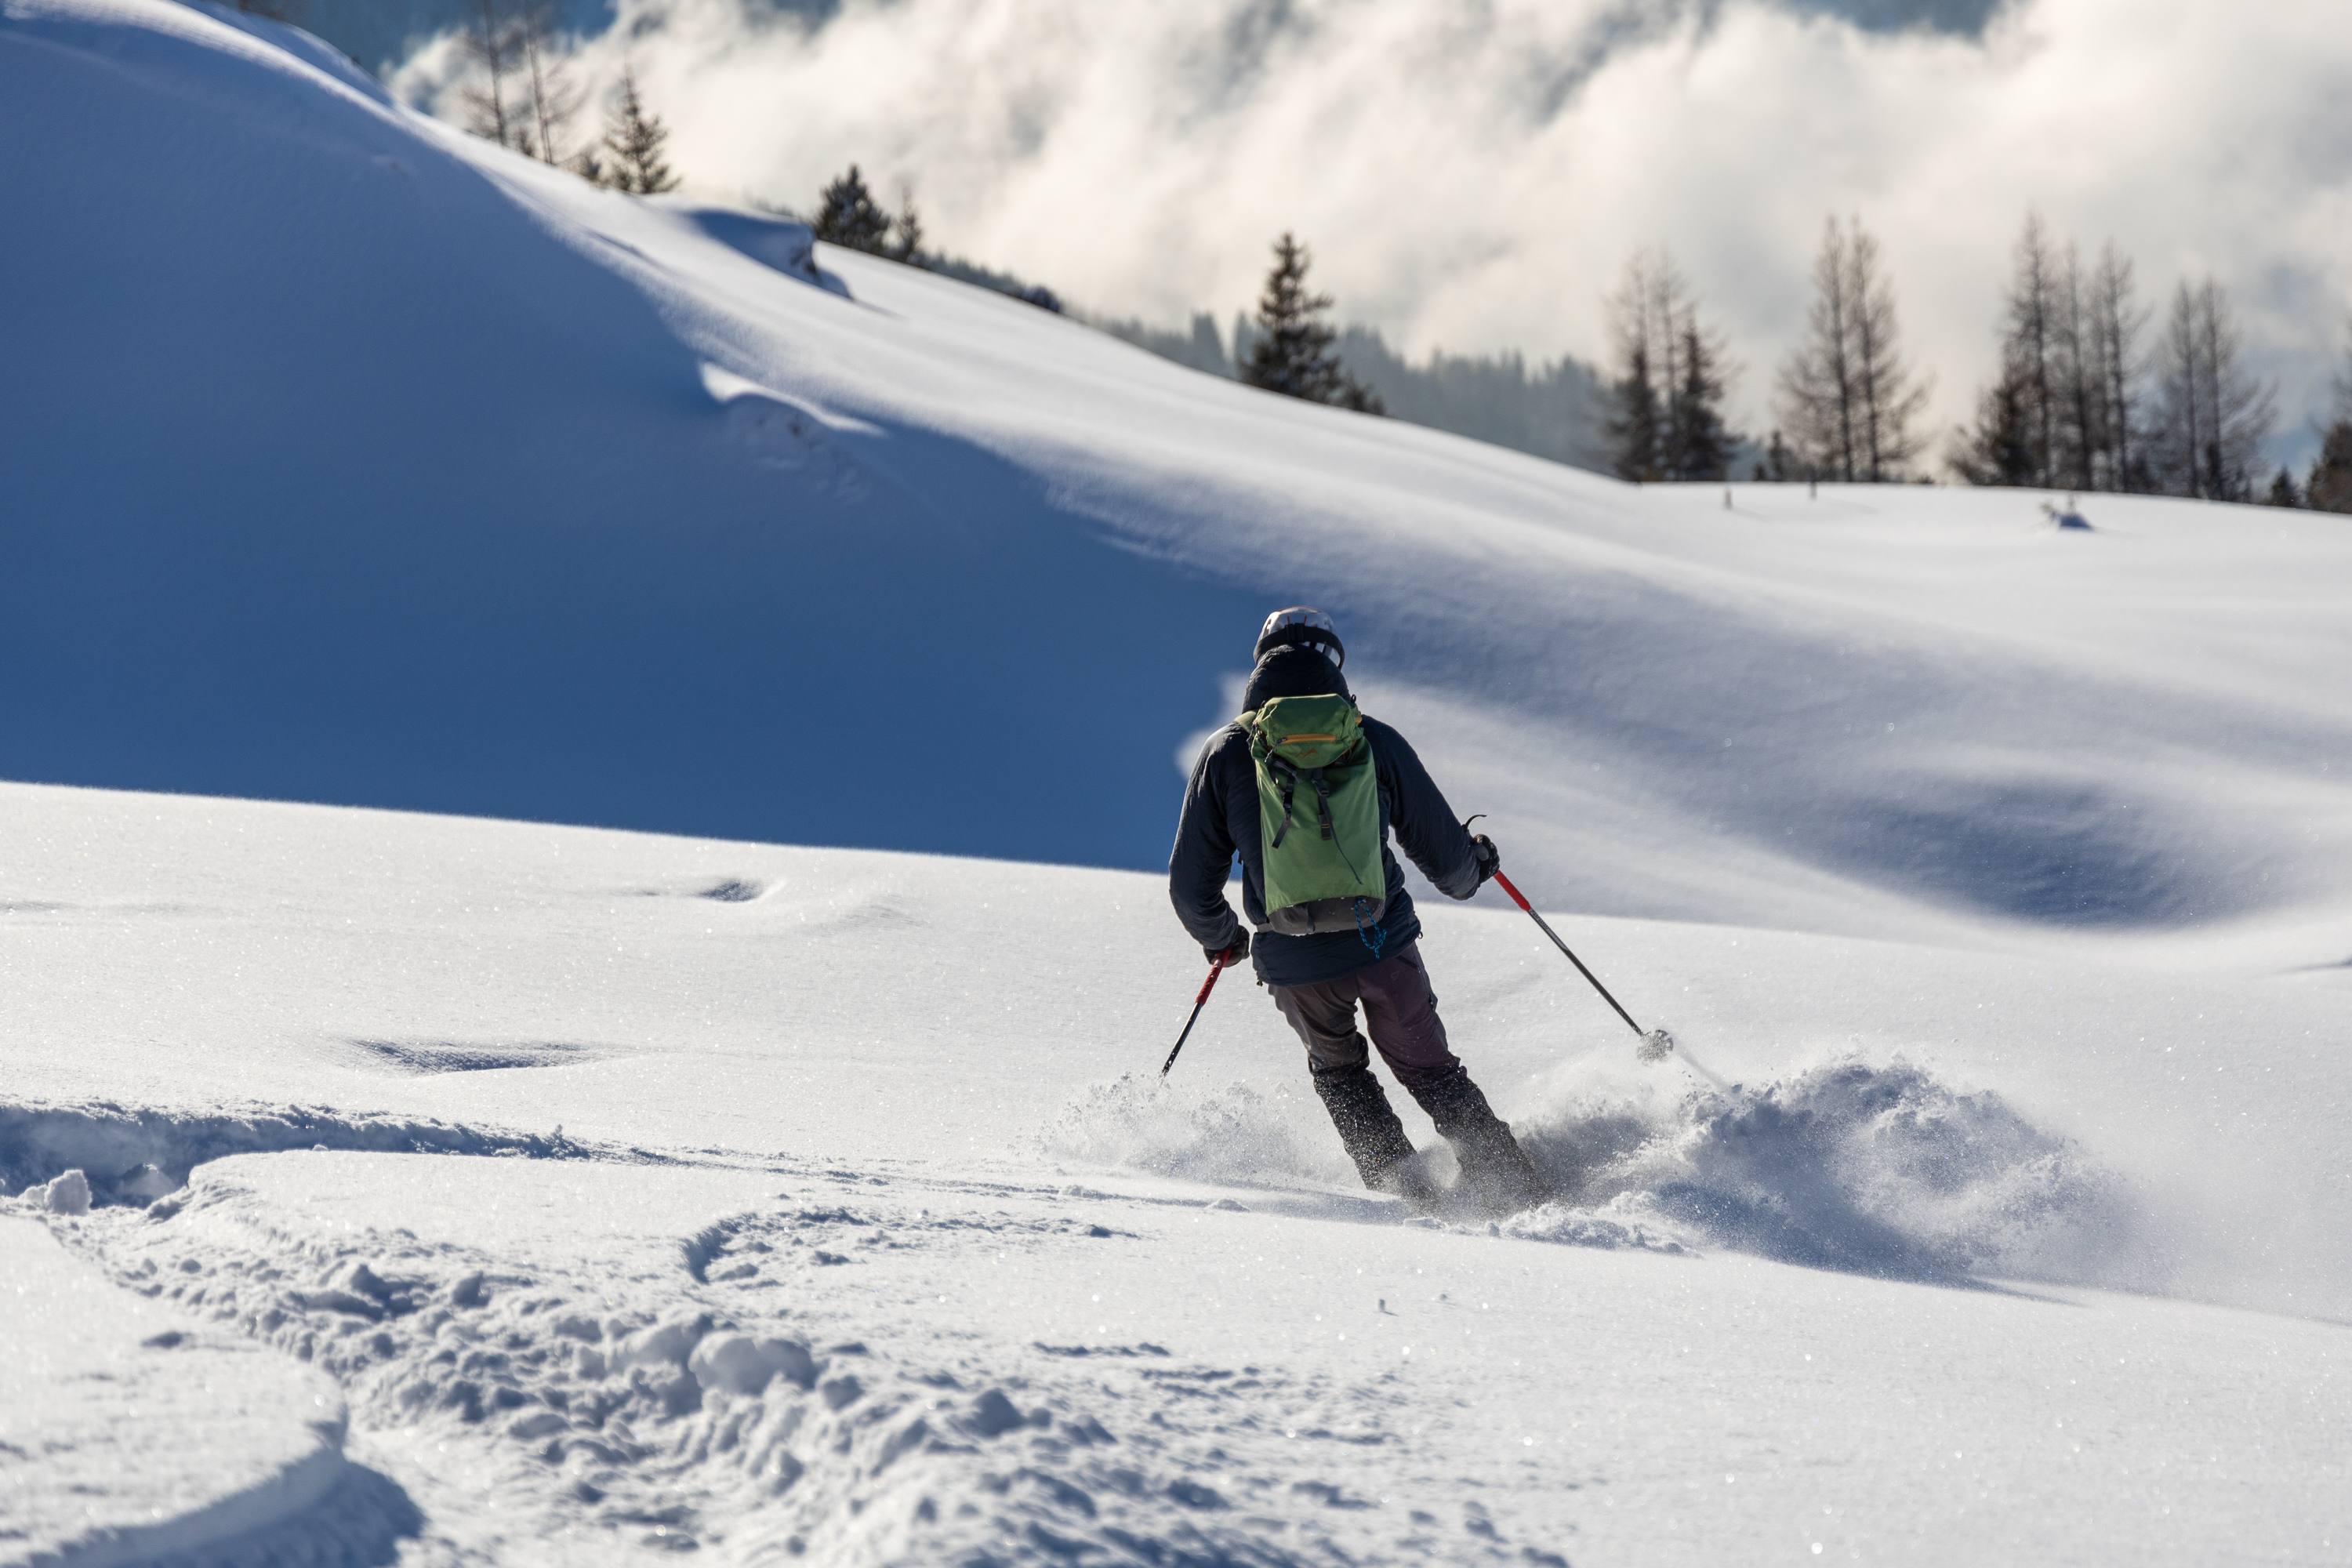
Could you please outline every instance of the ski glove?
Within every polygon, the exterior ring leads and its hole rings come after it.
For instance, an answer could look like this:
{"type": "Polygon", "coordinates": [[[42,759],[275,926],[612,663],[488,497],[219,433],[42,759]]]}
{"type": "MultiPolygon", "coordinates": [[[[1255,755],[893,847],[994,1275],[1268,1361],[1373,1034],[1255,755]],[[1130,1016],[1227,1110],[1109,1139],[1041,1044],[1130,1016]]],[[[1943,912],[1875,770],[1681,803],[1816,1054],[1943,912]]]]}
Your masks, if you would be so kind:
{"type": "Polygon", "coordinates": [[[1250,950],[1250,937],[1247,931],[1238,931],[1234,942],[1228,946],[1222,948],[1203,948],[1204,956],[1213,965],[1223,954],[1226,967],[1238,967],[1248,956],[1250,950]]]}
{"type": "Polygon", "coordinates": [[[1472,842],[1478,882],[1482,886],[1501,869],[1499,850],[1486,835],[1473,835],[1472,842]]]}

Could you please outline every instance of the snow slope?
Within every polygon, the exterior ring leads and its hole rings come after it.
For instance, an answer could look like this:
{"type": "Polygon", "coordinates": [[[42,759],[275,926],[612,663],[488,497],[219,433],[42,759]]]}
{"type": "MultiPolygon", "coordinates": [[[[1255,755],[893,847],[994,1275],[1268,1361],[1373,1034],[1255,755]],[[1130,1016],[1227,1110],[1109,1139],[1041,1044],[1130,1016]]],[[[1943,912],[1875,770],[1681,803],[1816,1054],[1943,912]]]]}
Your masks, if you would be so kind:
{"type": "Polygon", "coordinates": [[[982,291],[829,249],[807,270],[789,225],[612,196],[413,118],[293,32],[166,0],[0,0],[0,121],[19,150],[5,181],[0,754],[0,1178],[12,1302],[0,1365],[134,1367],[146,1431],[44,1384],[1,1449],[0,1568],[152,1530],[121,1561],[603,1563],[691,1547],[749,1562],[2345,1562],[2351,1278],[2344,594],[2352,539],[2335,519],[2103,499],[2088,533],[2047,529],[2031,495],[1753,488],[1639,490],[1430,432],[1259,396],[982,291]],[[1426,949],[1456,1042],[1565,1196],[1506,1224],[1406,1215],[1354,1186],[1273,1009],[1228,980],[1168,1086],[1152,1073],[1199,975],[1158,879],[1181,765],[1225,712],[1263,612],[1304,598],[1338,613],[1366,706],[1403,727],[1580,953],[1685,1050],[1654,1069],[1515,910],[1426,900],[1426,949]],[[350,1412],[332,1489],[231,1519],[218,1510],[330,1447],[286,1402],[323,1376],[350,1412]],[[202,1402],[122,1326],[147,1309],[193,1317],[198,1350],[243,1357],[202,1402]],[[185,1460],[71,1522],[104,1449],[46,1445],[86,1428],[185,1460]],[[477,819],[204,797],[210,793],[464,811],[477,819]]]}
{"type": "Polygon", "coordinates": [[[1864,1562],[2342,1562],[2352,1268],[2341,1226],[2346,1089],[2340,987],[2269,980],[2151,981],[2150,968],[1742,930],[1555,917],[1612,980],[1684,1032],[1680,1063],[1639,1068],[1619,1026],[1511,913],[1436,909],[1425,944],[1458,1043],[1570,1200],[1508,1222],[1420,1221],[1354,1187],[1272,1007],[1228,982],[1165,1089],[1152,1073],[1193,984],[1152,876],[18,785],[1,788],[0,1029],[12,1065],[0,1172],[12,1191],[80,1168],[102,1201],[66,1238],[120,1279],[324,1370],[351,1402],[353,1456],[396,1484],[422,1518],[403,1560],[600,1562],[694,1542],[734,1561],[1103,1561],[1707,1563],[1825,1553],[1864,1562]]]}
{"type": "Polygon", "coordinates": [[[767,838],[1148,868],[1165,852],[1171,756],[1223,714],[1264,610],[1307,598],[1339,614],[1367,700],[1414,734],[1465,812],[1484,810],[1525,880],[1590,910],[1922,937],[2018,922],[2109,931],[2255,922],[2303,963],[2341,960],[2347,808],[2343,590],[2352,539],[2334,518],[2103,499],[2087,534],[2046,530],[2032,495],[1750,488],[1646,492],[1433,432],[1304,406],[1172,367],[1071,322],[886,261],[825,252],[849,299],[761,264],[693,214],[611,195],[403,112],[328,68],[265,42],[299,36],[155,0],[8,0],[0,37],[15,232],[0,265],[16,374],[0,393],[19,568],[0,584],[0,773],[17,778],[374,804],[767,838]],[[897,692],[924,692],[924,754],[952,761],[952,784],[901,765],[897,692]],[[1081,725],[1088,785],[1058,792],[1031,781],[1081,725]]]}

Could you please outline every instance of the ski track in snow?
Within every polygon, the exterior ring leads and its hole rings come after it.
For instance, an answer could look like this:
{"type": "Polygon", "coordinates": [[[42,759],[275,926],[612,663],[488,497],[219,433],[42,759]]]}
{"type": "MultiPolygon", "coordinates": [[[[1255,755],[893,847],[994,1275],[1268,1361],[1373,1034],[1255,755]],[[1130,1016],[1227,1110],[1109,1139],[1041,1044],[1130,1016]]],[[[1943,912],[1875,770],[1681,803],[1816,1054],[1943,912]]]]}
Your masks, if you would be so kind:
{"type": "MultiPolygon", "coordinates": [[[[1992,1092],[1957,1093],[1902,1058],[1877,1067],[1852,1056],[1760,1089],[1574,1096],[1519,1117],[1518,1133],[1559,1199],[1500,1225],[1511,1236],[1585,1246],[1730,1247],[1790,1263],[1930,1280],[1990,1274],[2136,1289],[2156,1283],[2143,1235],[2148,1222],[2121,1180],[2073,1141],[2038,1129],[1992,1092]]],[[[296,1108],[191,1113],[99,1105],[0,1107],[0,1193],[26,1191],[76,1171],[97,1205],[163,1201],[200,1164],[242,1153],[295,1150],[427,1153],[661,1163],[730,1163],[737,1157],[596,1147],[566,1138],[296,1108]]],[[[1157,1080],[1132,1075],[1082,1089],[1026,1145],[1037,1154],[1194,1182],[1259,1189],[1300,1213],[1396,1224],[1403,1211],[1387,1198],[1342,1196],[1351,1174],[1304,1089],[1269,1094],[1245,1083],[1174,1093],[1157,1080]]],[[[541,1063],[530,1048],[400,1047],[359,1041],[372,1052],[457,1052],[463,1066],[431,1065],[412,1070],[490,1070],[541,1063]]],[[[1454,1174],[1442,1140],[1419,1156],[1442,1185],[1454,1174]]],[[[1457,1202],[1420,1223],[1490,1224],[1457,1202]]]]}
{"type": "MultiPolygon", "coordinates": [[[[1544,1510],[1484,1492],[1452,1516],[1411,1509],[1404,1532],[1374,1499],[1429,1486],[1406,1407],[1375,1378],[1349,1382],[1291,1370],[1281,1354],[1207,1363],[1147,1339],[1012,1340],[984,1315],[912,1325],[908,1303],[966,1298],[976,1275],[1019,1270],[1086,1277],[1087,1250],[1134,1243],[1133,1212],[1259,1213],[1292,1223],[1370,1224],[1669,1256],[1720,1247],[1888,1278],[1968,1284],[1972,1271],[2098,1283],[2136,1217],[2111,1176],[1989,1094],[1956,1095],[1914,1067],[1843,1059],[1765,1089],[1561,1101],[1522,1129],[1563,1201],[1497,1222],[1460,1211],[1409,1219],[1393,1201],[1332,1193],[1329,1151],[1248,1085],[1181,1096],[1132,1077],[1084,1090],[1034,1142],[1039,1154],[1247,1189],[1250,1202],[1146,1195],[770,1159],[755,1175],[724,1154],[643,1165],[645,1155],[458,1127],[296,1112],[188,1116],[108,1108],[0,1108],[0,1163],[37,1211],[60,1159],[94,1170],[100,1211],[73,1237],[130,1289],[233,1327],[334,1377],[363,1434],[436,1473],[492,1486],[518,1536],[626,1538],[653,1550],[723,1544],[737,1560],[984,1561],[1107,1552],[1146,1563],[1374,1561],[1437,1531],[1512,1550],[1523,1563],[1559,1562],[1544,1510]],[[399,1199],[360,1205],[362,1225],[302,1217],[354,1174],[254,1164],[253,1151],[322,1151],[373,1164],[397,1150],[506,1160],[494,1189],[558,1216],[514,1247],[451,1239],[399,1199]],[[602,1196],[710,1175],[761,1197],[683,1236],[632,1238],[624,1254],[560,1239],[575,1224],[593,1237],[602,1196]],[[1296,1463],[1232,1453],[1230,1437],[1280,1430],[1296,1463]],[[194,1171],[194,1184],[132,1210],[152,1184],[194,1171]]],[[[360,1562],[390,1517],[356,1479],[299,1537],[313,1560],[360,1562]]],[[[405,1172],[381,1178],[384,1193],[414,1190],[405,1172]]]]}
{"type": "MultiPolygon", "coordinates": [[[[49,1223],[131,1293],[250,1338],[334,1379],[349,1406],[353,1458],[399,1477],[404,1491],[345,1493],[236,1563],[341,1563],[468,1561],[518,1552],[556,1562],[710,1548],[730,1562],[1250,1563],[1503,1560],[1550,1564],[1612,1537],[1591,1509],[1674,1507],[1674,1492],[1626,1490],[1628,1454],[1605,1413],[1633,1390],[1579,1394],[1598,1444],[1553,1430],[1501,1463],[1536,1420],[1489,1409],[1498,1355],[1522,1355],[1563,1326],[1605,1360],[1628,1333],[1666,1342],[1608,1373],[1644,1389],[1677,1339],[1741,1336],[1741,1305],[1758,1287],[1729,1247],[1883,1277],[1874,1290],[1970,1284],[1960,1266],[2042,1261],[2053,1275],[2097,1273],[2066,1241],[2115,1222],[2112,1189],[2090,1162],[1986,1095],[1955,1095],[1916,1068],[1837,1060],[1763,1089],[1559,1106],[1530,1141],[1572,1199],[1504,1221],[1406,1217],[1400,1205],[1272,1171],[1230,1197],[1182,1183],[1181,1141],[1088,1180],[890,1163],[724,1156],[646,1165],[567,1148],[533,1159],[484,1138],[485,1155],[300,1151],[208,1159],[180,1192],[49,1223]],[[1584,1310],[1487,1300],[1528,1273],[1580,1289],[1584,1310]],[[1640,1258],[1674,1275],[1596,1284],[1570,1258],[1640,1258]],[[1660,1311],[1655,1331],[1628,1304],[1696,1287],[1721,1308],[1660,1311]],[[1333,1290],[1358,1258],[1388,1281],[1333,1290]],[[1205,1327],[1238,1307],[1237,1334],[1205,1327]],[[1369,1225],[1394,1246],[1347,1241],[1369,1225]]],[[[2032,1316],[2001,1331],[2051,1341],[2063,1367],[2109,1359],[2111,1330],[2013,1285],[1990,1290],[2032,1316]]],[[[1829,1327],[1802,1359],[1861,1353],[1885,1363],[1864,1380],[1906,1377],[1908,1339],[1971,1321],[1956,1306],[1867,1350],[1829,1327]]],[[[1146,1140],[1155,1123],[1126,1079],[1080,1096],[1090,1121],[1146,1140]]],[[[1210,1091],[1160,1118],[1249,1130],[1267,1097],[1210,1091]]],[[[2282,1476],[2310,1473],[2312,1433],[2271,1427],[2282,1476]]],[[[1742,1373],[1737,1361],[1679,1371],[1677,1400],[1742,1373]]],[[[1955,1459],[1988,1441],[1979,1415],[1952,1414],[1921,1435],[1964,1430],[1955,1459]]],[[[310,1119],[310,1127],[363,1144],[376,1131],[310,1119]]],[[[1767,1324],[1809,1300],[1801,1269],[1767,1324]]]]}
{"type": "MultiPolygon", "coordinates": [[[[72,1236],[132,1291],[235,1327],[332,1376],[347,1392],[354,1421],[391,1451],[497,1492],[515,1538],[622,1537],[665,1551],[723,1542],[738,1560],[987,1562],[1103,1551],[1142,1562],[1267,1563],[1376,1559],[1419,1531],[1465,1531],[1531,1563],[1559,1563],[1507,1494],[1397,1521],[1372,1512],[1367,1490],[1421,1478],[1385,1377],[1341,1380],[1249,1363],[1203,1362],[1144,1340],[1011,1341],[992,1323],[955,1314],[910,1332],[908,1303],[967,1294],[974,1271],[1089,1273],[1087,1253],[1136,1241],[1114,1218],[1136,1201],[1094,1191],[783,1165],[734,1184],[776,1191],[685,1237],[643,1239],[619,1258],[540,1236],[520,1254],[451,1240],[395,1199],[389,1211],[415,1224],[385,1229],[299,1217],[304,1199],[354,1180],[398,1193],[410,1177],[362,1165],[330,1175],[232,1159],[171,1199],[82,1222],[72,1236]],[[1277,1469],[1225,1451],[1231,1437],[1279,1430],[1297,1458],[1277,1469]]],[[[558,1227],[646,1176],[600,1164],[516,1170],[500,1189],[555,1186],[558,1227]]],[[[1183,1199],[1152,1205],[1217,1215],[1220,1207],[1183,1199]]]]}

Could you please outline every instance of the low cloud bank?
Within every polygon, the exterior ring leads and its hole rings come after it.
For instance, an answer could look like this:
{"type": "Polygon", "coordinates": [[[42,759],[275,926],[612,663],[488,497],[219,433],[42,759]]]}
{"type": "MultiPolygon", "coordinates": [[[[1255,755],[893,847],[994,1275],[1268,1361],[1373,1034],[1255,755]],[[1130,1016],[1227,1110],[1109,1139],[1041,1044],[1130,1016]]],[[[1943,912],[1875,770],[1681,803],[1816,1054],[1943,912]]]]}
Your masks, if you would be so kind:
{"type": "MultiPolygon", "coordinates": [[[[1600,298],[1637,244],[1671,245],[1732,333],[1746,364],[1734,411],[1761,427],[1774,364],[1801,325],[1811,257],[1826,214],[1857,212],[1884,241],[1914,354],[1938,373],[1937,421],[1961,419],[1992,369],[1994,320],[2013,241],[2029,205],[2090,251],[2111,237],[2134,256],[2151,300],[2182,276],[2215,273],[2246,310],[2255,368],[2282,381],[2281,452],[2301,452],[2340,358],[2352,252],[2352,126],[2329,109],[2352,89],[2352,39],[2325,0],[2230,9],[2178,0],[2025,0],[1977,21],[1975,11],[1889,32],[1880,5],[1850,17],[1745,0],[1702,7],[1664,0],[1514,0],[1469,11],[1396,0],[1106,7],[1073,0],[866,0],[781,9],[733,0],[621,0],[614,25],[582,49],[583,77],[602,90],[628,65],[673,129],[675,163],[705,195],[805,205],[832,173],[858,161],[888,198],[911,185],[936,243],[1038,279],[1096,310],[1180,323],[1196,308],[1226,317],[1255,297],[1271,237],[1290,228],[1310,241],[1343,313],[1412,351],[1601,354],[1600,298]]],[[[404,98],[455,115],[455,53],[444,42],[417,53],[394,77],[404,98]]]]}

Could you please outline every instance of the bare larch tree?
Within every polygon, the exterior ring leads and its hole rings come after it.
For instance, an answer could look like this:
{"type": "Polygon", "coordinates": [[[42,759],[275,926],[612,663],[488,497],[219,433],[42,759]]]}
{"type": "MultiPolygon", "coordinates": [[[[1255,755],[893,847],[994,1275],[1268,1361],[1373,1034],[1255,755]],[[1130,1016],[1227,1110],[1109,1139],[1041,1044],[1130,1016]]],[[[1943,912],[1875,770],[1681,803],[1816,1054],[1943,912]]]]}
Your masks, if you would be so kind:
{"type": "Polygon", "coordinates": [[[1810,473],[1846,481],[1887,482],[1900,480],[1925,444],[1914,428],[1929,397],[1929,384],[1902,359],[1896,302],[1891,282],[1882,275],[1879,244],[1854,217],[1843,226],[1832,216],[1813,266],[1814,295],[1803,340],[1781,363],[1778,380],[1777,408],[1798,460],[1810,473]]]}
{"type": "Polygon", "coordinates": [[[2261,452],[2275,419],[2275,393],[2272,386],[2251,378],[2243,364],[2243,335],[2221,286],[2210,276],[2200,286],[2179,283],[2158,351],[2158,402],[2155,465],[2168,489],[2177,494],[2212,500],[2249,500],[2261,452]]]}
{"type": "Polygon", "coordinates": [[[467,26],[460,34],[460,47],[476,66],[476,79],[463,91],[470,132],[551,163],[565,163],[563,137],[583,100],[572,79],[567,49],[556,28],[553,8],[543,3],[515,4],[513,0],[468,0],[467,26]]]}
{"type": "Polygon", "coordinates": [[[2100,401],[2105,416],[2091,488],[2116,491],[2144,490],[2150,487],[2145,458],[2137,446],[2145,415],[2140,392],[2146,367],[2137,343],[2150,312],[2137,302],[2133,265],[2110,241],[2103,247],[2099,266],[2091,281],[2089,310],[2095,339],[2094,358],[2100,382],[2100,401]]]}

